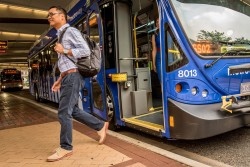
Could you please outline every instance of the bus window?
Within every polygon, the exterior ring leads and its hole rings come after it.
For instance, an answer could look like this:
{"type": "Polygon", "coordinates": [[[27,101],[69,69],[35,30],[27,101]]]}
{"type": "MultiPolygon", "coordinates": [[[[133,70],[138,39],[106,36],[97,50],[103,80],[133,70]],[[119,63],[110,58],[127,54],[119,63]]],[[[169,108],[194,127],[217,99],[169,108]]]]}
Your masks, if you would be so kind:
{"type": "Polygon", "coordinates": [[[83,19],[80,23],[76,25],[76,28],[83,33],[87,34],[87,24],[86,19],[87,18],[83,19]]]}
{"type": "Polygon", "coordinates": [[[53,64],[57,61],[58,57],[58,56],[54,49],[54,45],[52,45],[49,49],[48,51],[49,53],[51,64],[53,64]]]}
{"type": "Polygon", "coordinates": [[[32,83],[33,82],[38,79],[39,75],[38,77],[39,63],[39,59],[37,55],[35,56],[34,57],[31,64],[31,72],[30,75],[31,73],[30,77],[32,83]]]}
{"type": "Polygon", "coordinates": [[[136,49],[135,53],[135,57],[142,58],[146,58],[145,60],[141,61],[138,62],[137,67],[146,67],[149,65],[147,61],[151,60],[151,48],[152,50],[151,43],[151,39],[152,33],[154,33],[156,29],[155,30],[154,22],[150,17],[152,14],[151,6],[148,8],[143,10],[143,13],[133,16],[137,18],[134,18],[134,27],[133,32],[134,30],[134,36],[133,36],[135,40],[133,41],[134,43],[134,48],[136,49]]]}
{"type": "MultiPolygon", "coordinates": [[[[98,82],[95,82],[95,80],[93,80],[92,88],[94,104],[94,107],[102,111],[103,111],[103,104],[102,93],[101,88],[98,82]]],[[[89,32],[90,38],[96,42],[98,45],[99,43],[99,33],[98,28],[97,15],[94,13],[92,13],[89,18],[89,32]]]]}
{"type": "Polygon", "coordinates": [[[93,91],[94,97],[93,95],[94,99],[93,98],[94,102],[94,107],[99,109],[99,110],[103,111],[103,106],[102,93],[101,89],[98,83],[97,85],[97,82],[93,82],[93,91]]]}
{"type": "Polygon", "coordinates": [[[95,13],[93,13],[90,15],[89,22],[89,30],[90,30],[89,32],[90,38],[96,42],[98,45],[99,43],[99,37],[98,26],[97,17],[95,13]]]}
{"type": "Polygon", "coordinates": [[[190,42],[192,47],[197,54],[209,59],[212,56],[219,56],[224,54],[233,50],[238,51],[237,57],[242,56],[246,57],[247,55],[249,58],[249,52],[243,51],[250,49],[249,43],[250,39],[249,31],[250,21],[250,8],[249,1],[238,1],[232,0],[214,1],[192,0],[187,1],[181,0],[172,0],[176,12],[183,28],[190,42]],[[207,23],[211,24],[208,27],[207,23]]]}
{"type": "Polygon", "coordinates": [[[166,23],[165,28],[165,45],[167,60],[166,58],[167,70],[169,72],[179,68],[188,63],[188,61],[186,57],[182,51],[176,40],[173,35],[168,25],[166,23]]]}
{"type": "MultiPolygon", "coordinates": [[[[54,46],[56,45],[52,44],[54,45],[50,45],[48,50],[50,58],[50,61],[52,68],[52,72],[54,67],[55,64],[58,60],[58,55],[56,51],[54,50],[54,46]]],[[[56,68],[55,71],[55,76],[59,76],[60,74],[60,72],[58,68],[56,68]]],[[[53,75],[53,74],[51,71],[51,75],[53,75]]]]}
{"type": "Polygon", "coordinates": [[[104,39],[103,46],[105,57],[105,67],[106,69],[115,68],[116,66],[115,46],[114,35],[114,30],[113,11],[113,5],[111,4],[105,4],[101,10],[102,23],[103,29],[104,39]]]}

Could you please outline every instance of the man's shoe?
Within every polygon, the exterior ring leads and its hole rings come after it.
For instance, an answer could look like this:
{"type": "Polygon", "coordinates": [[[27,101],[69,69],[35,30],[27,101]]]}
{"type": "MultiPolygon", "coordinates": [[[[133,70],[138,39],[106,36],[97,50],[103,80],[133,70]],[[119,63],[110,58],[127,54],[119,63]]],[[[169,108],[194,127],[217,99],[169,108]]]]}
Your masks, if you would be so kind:
{"type": "Polygon", "coordinates": [[[105,122],[103,128],[101,130],[97,131],[98,135],[100,136],[99,143],[99,144],[103,144],[106,138],[106,135],[109,124],[109,122],[105,122]]]}
{"type": "Polygon", "coordinates": [[[65,157],[69,156],[73,154],[73,151],[71,150],[66,150],[62,148],[57,148],[55,151],[55,153],[48,157],[47,160],[48,162],[52,162],[57,161],[65,157]]]}

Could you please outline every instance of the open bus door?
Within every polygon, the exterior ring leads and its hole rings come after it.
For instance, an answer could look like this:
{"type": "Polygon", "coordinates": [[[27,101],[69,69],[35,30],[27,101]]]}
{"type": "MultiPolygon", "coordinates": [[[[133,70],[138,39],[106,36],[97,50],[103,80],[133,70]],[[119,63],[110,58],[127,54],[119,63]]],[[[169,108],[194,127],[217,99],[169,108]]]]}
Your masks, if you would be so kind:
{"type": "MultiPolygon", "coordinates": [[[[133,116],[125,119],[128,126],[135,127],[139,129],[148,133],[156,135],[161,136],[165,133],[164,122],[165,118],[163,112],[163,99],[161,91],[161,85],[157,73],[153,71],[152,64],[152,49],[151,42],[152,36],[156,30],[155,23],[154,21],[158,14],[157,8],[157,4],[154,2],[141,9],[139,7],[135,6],[132,7],[133,11],[132,21],[134,55],[133,56],[135,60],[134,65],[135,85],[136,85],[135,90],[131,93],[132,95],[133,116]],[[133,9],[140,9],[139,12],[133,9]]],[[[145,4],[145,0],[143,4],[137,4],[140,6],[145,4]]]]}
{"type": "MultiPolygon", "coordinates": [[[[164,130],[162,107],[162,98],[159,96],[159,103],[157,107],[153,106],[152,90],[151,79],[150,57],[151,53],[150,41],[151,35],[150,33],[153,29],[154,25],[152,22],[154,17],[150,16],[153,8],[149,7],[146,11],[144,10],[135,14],[131,10],[135,10],[139,11],[140,4],[135,3],[136,6],[128,1],[117,1],[104,1],[100,6],[101,14],[103,22],[103,28],[105,60],[105,69],[107,89],[111,97],[113,107],[115,124],[123,126],[124,125],[147,132],[152,134],[161,135],[164,130]]],[[[148,1],[144,1],[146,3],[153,5],[148,1]]]]}
{"type": "MultiPolygon", "coordinates": [[[[83,95],[83,102],[87,102],[88,104],[87,105],[83,103],[83,108],[88,112],[90,107],[92,114],[106,121],[108,119],[106,107],[106,91],[105,86],[106,84],[103,66],[100,71],[97,75],[91,78],[86,78],[85,81],[86,81],[82,95],[83,95]],[[86,97],[86,92],[88,92],[87,95],[86,97]]],[[[88,13],[88,18],[87,16],[86,21],[83,25],[83,30],[85,29],[90,37],[92,39],[98,44],[100,45],[101,51],[102,49],[102,30],[100,17],[99,12],[99,8],[97,4],[98,3],[93,3],[91,7],[92,11],[88,13]]],[[[102,67],[104,64],[105,63],[102,63],[102,67]]]]}

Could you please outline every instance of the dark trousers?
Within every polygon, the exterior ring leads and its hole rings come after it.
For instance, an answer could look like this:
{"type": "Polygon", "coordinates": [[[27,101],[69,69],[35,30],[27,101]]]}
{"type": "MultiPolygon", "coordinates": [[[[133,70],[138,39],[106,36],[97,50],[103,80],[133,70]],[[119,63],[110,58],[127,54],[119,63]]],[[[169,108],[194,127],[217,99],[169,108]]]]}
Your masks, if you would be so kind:
{"type": "Polygon", "coordinates": [[[97,131],[101,130],[104,125],[104,121],[100,120],[87,112],[84,111],[78,107],[79,93],[79,92],[84,84],[84,81],[81,75],[77,72],[73,73],[71,73],[66,76],[62,79],[60,93],[60,98],[58,111],[58,115],[59,121],[61,125],[60,138],[60,144],[61,148],[68,150],[72,150],[73,149],[72,142],[72,127],[73,129],[72,118],[73,118],[78,121],[97,131]]]}

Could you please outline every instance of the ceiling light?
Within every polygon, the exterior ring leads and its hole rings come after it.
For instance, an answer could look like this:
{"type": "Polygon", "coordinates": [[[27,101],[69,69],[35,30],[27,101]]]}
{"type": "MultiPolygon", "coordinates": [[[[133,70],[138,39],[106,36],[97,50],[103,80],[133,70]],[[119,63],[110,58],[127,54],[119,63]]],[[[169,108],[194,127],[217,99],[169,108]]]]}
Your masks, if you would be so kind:
{"type": "Polygon", "coordinates": [[[31,8],[24,7],[11,5],[10,4],[6,4],[0,3],[0,8],[6,8],[15,10],[19,10],[27,12],[31,12],[38,13],[42,14],[46,16],[48,12],[44,10],[40,10],[31,8]]]}
{"type": "Polygon", "coordinates": [[[31,37],[36,38],[37,38],[41,35],[36,34],[32,34],[18,33],[12,32],[0,31],[0,35],[4,35],[15,36],[28,37],[33,38],[31,37]]]}

